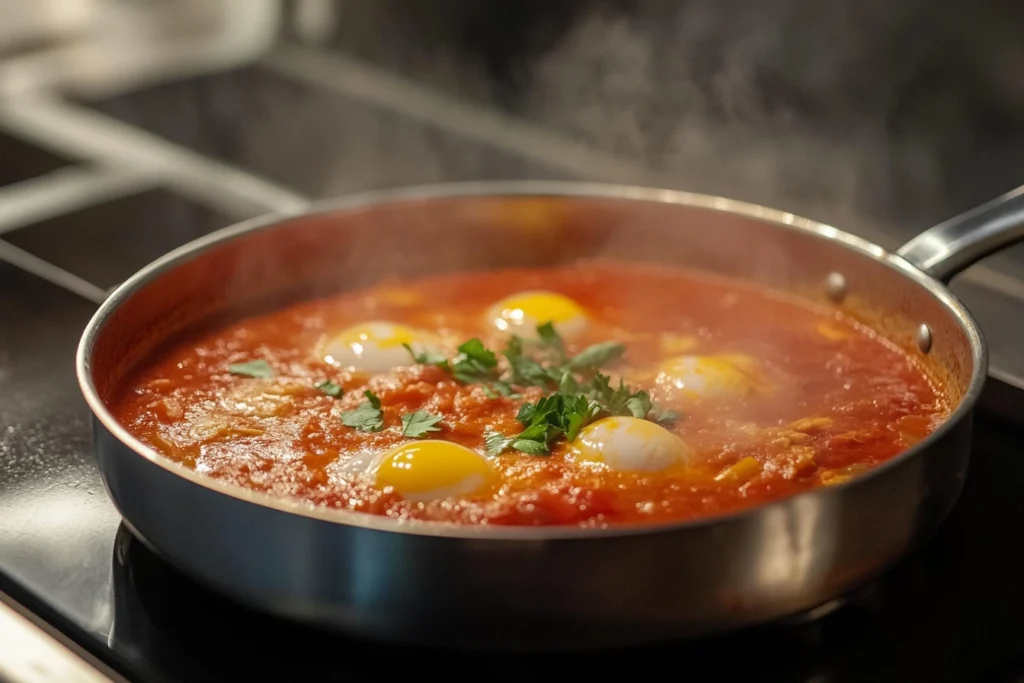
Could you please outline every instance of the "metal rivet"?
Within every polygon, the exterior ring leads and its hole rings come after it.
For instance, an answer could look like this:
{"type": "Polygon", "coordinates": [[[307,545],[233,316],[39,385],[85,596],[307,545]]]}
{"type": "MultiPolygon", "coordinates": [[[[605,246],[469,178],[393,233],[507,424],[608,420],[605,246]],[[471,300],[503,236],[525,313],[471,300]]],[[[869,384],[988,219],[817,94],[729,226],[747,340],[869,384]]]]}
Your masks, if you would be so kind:
{"type": "Polygon", "coordinates": [[[930,350],[932,346],[932,333],[928,325],[922,323],[918,328],[916,335],[916,342],[918,347],[921,352],[927,354],[930,350]]]}
{"type": "Polygon", "coordinates": [[[845,277],[837,271],[829,274],[826,280],[826,292],[830,300],[836,303],[842,302],[847,293],[847,282],[845,277]]]}

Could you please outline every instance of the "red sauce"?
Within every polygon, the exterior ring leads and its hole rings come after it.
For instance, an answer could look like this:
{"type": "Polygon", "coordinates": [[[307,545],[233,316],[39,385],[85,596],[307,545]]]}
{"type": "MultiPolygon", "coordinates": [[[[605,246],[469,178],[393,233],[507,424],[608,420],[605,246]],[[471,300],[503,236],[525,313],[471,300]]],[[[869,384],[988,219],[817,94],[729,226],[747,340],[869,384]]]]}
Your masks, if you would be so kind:
{"type": "Polygon", "coordinates": [[[209,476],[279,496],[294,496],[315,504],[390,516],[471,524],[536,525],[601,525],[686,520],[734,511],[842,481],[893,457],[935,429],[949,413],[949,401],[912,358],[868,329],[839,314],[777,292],[688,272],[624,264],[597,263],[567,268],[453,274],[307,302],[195,336],[165,350],[134,377],[114,405],[115,414],[133,435],[172,459],[209,476]],[[512,434],[523,428],[515,419],[520,404],[543,393],[538,387],[525,391],[522,399],[495,397],[479,385],[457,383],[444,369],[412,365],[369,377],[332,368],[316,355],[317,344],[328,334],[367,320],[392,320],[464,340],[476,336],[496,350],[503,346],[483,314],[499,298],[537,288],[565,294],[588,311],[590,327],[568,346],[571,353],[598,341],[617,340],[627,345],[627,354],[609,373],[620,373],[683,415],[671,428],[696,453],[696,463],[681,473],[630,473],[578,463],[560,446],[550,458],[509,452],[493,460],[505,484],[500,494],[419,503],[337,474],[338,467],[356,451],[379,450],[407,441],[398,428],[401,415],[421,409],[444,416],[446,427],[428,437],[456,442],[482,452],[484,431],[489,428],[512,434]],[[682,399],[671,391],[652,386],[650,368],[666,357],[681,354],[739,353],[757,360],[759,384],[747,394],[725,398],[682,399]],[[382,399],[385,430],[364,433],[342,425],[338,413],[358,406],[367,387],[382,399]],[[229,374],[228,365],[258,358],[268,360],[276,375],[266,380],[229,374]],[[335,400],[314,387],[328,378],[345,388],[345,395],[335,400]]]}

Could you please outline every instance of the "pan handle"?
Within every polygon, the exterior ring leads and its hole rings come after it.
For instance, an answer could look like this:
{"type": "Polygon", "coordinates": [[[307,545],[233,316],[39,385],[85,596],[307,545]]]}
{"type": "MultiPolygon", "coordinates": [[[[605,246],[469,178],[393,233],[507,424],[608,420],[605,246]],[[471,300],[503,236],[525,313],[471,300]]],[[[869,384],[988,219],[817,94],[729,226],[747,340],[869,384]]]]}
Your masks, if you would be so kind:
{"type": "Polygon", "coordinates": [[[897,254],[927,274],[945,283],[976,262],[987,256],[1024,239],[1024,186],[1010,192],[937,225],[912,238],[898,250],[897,254]]]}

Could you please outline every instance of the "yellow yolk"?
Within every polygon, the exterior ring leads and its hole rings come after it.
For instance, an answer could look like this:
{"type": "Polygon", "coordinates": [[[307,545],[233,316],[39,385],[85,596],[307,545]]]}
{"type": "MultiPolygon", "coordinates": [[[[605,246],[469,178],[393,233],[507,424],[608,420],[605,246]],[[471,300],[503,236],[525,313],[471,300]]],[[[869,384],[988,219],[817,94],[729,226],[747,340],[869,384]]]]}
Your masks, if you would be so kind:
{"type": "Polygon", "coordinates": [[[586,329],[588,322],[584,310],[573,300],[557,293],[541,291],[532,291],[515,294],[496,303],[487,312],[488,323],[502,332],[509,332],[525,337],[536,337],[536,326],[550,322],[563,337],[571,337],[579,334],[586,329]]]}
{"type": "Polygon", "coordinates": [[[669,359],[661,364],[655,381],[658,385],[667,386],[687,398],[704,398],[743,395],[752,391],[757,385],[755,361],[747,356],[736,355],[702,356],[686,355],[669,359]]]}
{"type": "Polygon", "coordinates": [[[435,440],[424,440],[404,444],[389,451],[382,456],[374,474],[374,484],[380,488],[391,487],[406,499],[423,502],[457,496],[479,493],[494,483],[497,473],[485,457],[470,449],[450,442],[435,440]]]}
{"type": "Polygon", "coordinates": [[[609,417],[597,421],[581,430],[571,445],[571,452],[579,460],[604,464],[615,470],[646,472],[660,471],[676,466],[685,466],[692,459],[691,451],[679,437],[653,422],[633,417],[609,417]]]}
{"type": "Polygon", "coordinates": [[[352,326],[328,338],[321,346],[321,355],[327,363],[338,367],[373,373],[384,372],[398,366],[409,365],[413,363],[412,357],[402,344],[408,344],[418,351],[423,351],[434,346],[425,343],[428,336],[405,325],[382,321],[371,321],[352,326]]]}

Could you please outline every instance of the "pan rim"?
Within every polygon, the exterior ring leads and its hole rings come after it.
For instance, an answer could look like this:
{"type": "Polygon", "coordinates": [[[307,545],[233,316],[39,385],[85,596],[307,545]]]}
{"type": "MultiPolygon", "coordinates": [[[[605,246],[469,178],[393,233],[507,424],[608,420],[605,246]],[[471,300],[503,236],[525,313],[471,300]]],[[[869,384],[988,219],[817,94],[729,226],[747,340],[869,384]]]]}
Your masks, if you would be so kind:
{"type": "Polygon", "coordinates": [[[659,188],[594,182],[558,181],[474,181],[423,185],[364,192],[316,202],[303,211],[267,214],[238,222],[187,243],[144,266],[114,290],[98,308],[83,331],[76,353],[76,373],[79,387],[93,416],[94,430],[98,424],[135,455],[171,474],[215,493],[282,513],[299,515],[318,522],[399,534],[469,540],[517,541],[581,540],[666,533],[726,524],[824,495],[838,495],[841,491],[860,486],[924,452],[971,414],[987,379],[988,353],[983,336],[972,315],[947,287],[896,254],[876,244],[832,226],[777,209],[718,196],[659,188]],[[225,242],[297,219],[353,211],[384,203],[484,197],[541,197],[545,196],[619,200],[669,204],[727,213],[771,223],[776,229],[792,230],[831,242],[837,246],[870,257],[924,288],[954,316],[971,345],[972,373],[963,397],[941,426],[924,439],[866,473],[841,484],[816,488],[741,511],[684,521],[602,527],[469,525],[417,520],[398,520],[375,514],[328,508],[292,498],[274,496],[232,484],[192,471],[142,443],[117,421],[97,392],[91,373],[91,358],[98,336],[113,313],[139,290],[168,271],[225,242]]]}

